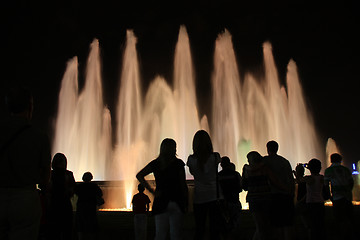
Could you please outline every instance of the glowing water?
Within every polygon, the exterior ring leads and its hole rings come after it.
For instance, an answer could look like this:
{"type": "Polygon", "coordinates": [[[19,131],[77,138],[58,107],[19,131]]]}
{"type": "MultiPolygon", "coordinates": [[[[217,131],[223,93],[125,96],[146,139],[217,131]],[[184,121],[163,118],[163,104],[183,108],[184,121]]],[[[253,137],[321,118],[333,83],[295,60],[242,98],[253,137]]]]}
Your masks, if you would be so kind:
{"type": "Polygon", "coordinates": [[[326,161],[329,166],[331,165],[331,162],[330,158],[331,154],[335,153],[339,153],[341,154],[338,148],[338,147],[335,142],[334,139],[330,138],[329,138],[326,144],[326,161]]]}
{"type": "MultiPolygon", "coordinates": [[[[266,154],[265,143],[272,138],[280,143],[279,153],[289,159],[293,167],[299,162],[305,162],[315,157],[322,159],[324,154],[319,145],[313,122],[307,110],[298,76],[295,62],[289,61],[286,90],[280,83],[269,42],[264,44],[264,59],[265,75],[264,79],[255,79],[250,73],[241,81],[230,34],[227,30],[217,38],[214,56],[214,66],[212,80],[212,124],[210,128],[206,116],[199,117],[195,88],[195,81],[188,36],[185,28],[181,26],[175,51],[173,85],[173,89],[163,77],[157,76],[152,82],[146,92],[145,99],[141,94],[141,82],[136,49],[136,38],[131,30],[127,32],[127,42],[124,54],[119,95],[116,112],[116,141],[113,149],[111,139],[111,124],[110,112],[103,104],[100,69],[99,48],[97,40],[92,43],[87,67],[86,84],[78,97],[77,74],[77,58],[70,61],[63,78],[59,99],[59,106],[53,152],[61,151],[68,156],[68,168],[74,172],[76,180],[80,180],[84,171],[91,171],[95,179],[104,180],[124,180],[126,192],[119,195],[113,192],[108,198],[114,199],[125,198],[128,208],[135,188],[134,183],[136,172],[157,156],[161,140],[166,137],[174,138],[178,145],[178,156],[185,161],[192,152],[191,147],[193,134],[200,128],[208,130],[214,142],[214,150],[230,157],[240,171],[246,160],[245,156],[249,150],[257,150],[262,154],[266,154]]],[[[187,172],[187,178],[191,177],[187,172]]]]}
{"type": "Polygon", "coordinates": [[[78,81],[77,58],[70,60],[63,78],[59,98],[58,112],[53,149],[53,153],[64,152],[68,159],[68,168],[74,171],[76,179],[80,180],[84,172],[89,171],[95,174],[96,179],[106,179],[105,169],[106,165],[106,160],[110,158],[111,152],[111,119],[109,110],[103,105],[102,88],[102,83],[100,75],[100,69],[99,48],[98,41],[95,39],[91,45],[91,50],[88,58],[86,76],[86,82],[84,88],[80,94],[78,92],[78,81]]]}
{"type": "Polygon", "coordinates": [[[298,162],[305,162],[314,157],[322,159],[322,154],[312,120],[307,110],[297,72],[295,62],[291,60],[288,65],[287,82],[287,90],[279,84],[276,68],[269,43],[264,44],[265,79],[258,81],[251,75],[246,75],[243,86],[240,82],[239,75],[230,35],[227,31],[217,38],[214,61],[214,71],[212,83],[213,87],[213,122],[212,131],[216,147],[223,154],[229,155],[230,159],[237,160],[238,169],[245,165],[247,152],[254,149],[266,155],[265,143],[272,138],[280,143],[280,154],[289,159],[293,166],[298,162]]]}

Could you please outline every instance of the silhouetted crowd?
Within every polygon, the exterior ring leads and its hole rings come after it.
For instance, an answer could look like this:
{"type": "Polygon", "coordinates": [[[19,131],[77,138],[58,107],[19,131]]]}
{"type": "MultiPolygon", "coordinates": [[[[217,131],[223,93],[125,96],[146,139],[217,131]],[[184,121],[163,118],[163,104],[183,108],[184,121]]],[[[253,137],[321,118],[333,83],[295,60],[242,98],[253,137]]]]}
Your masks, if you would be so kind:
{"type": "MultiPolygon", "coordinates": [[[[244,164],[241,175],[235,168],[235,164],[226,156],[222,156],[213,150],[212,140],[206,131],[200,130],[194,134],[192,145],[193,153],[189,156],[185,164],[176,154],[177,147],[174,139],[166,138],[161,142],[159,155],[135,175],[139,182],[138,193],[132,197],[135,239],[147,239],[147,217],[150,210],[150,199],[144,192],[146,188],[154,197],[151,212],[155,220],[155,239],[183,239],[183,228],[184,214],[189,210],[189,197],[185,171],[186,166],[194,179],[194,189],[192,206],[195,225],[194,239],[235,239],[242,222],[242,207],[239,197],[240,192],[247,191],[246,199],[256,227],[253,239],[296,239],[294,228],[295,213],[300,217],[308,239],[327,239],[325,228],[325,201],[331,199],[337,226],[345,239],[353,239],[352,230],[353,216],[352,193],[354,182],[350,170],[342,165],[342,156],[337,153],[331,154],[331,166],[325,169],[324,175],[320,174],[322,161],[313,158],[307,164],[298,164],[294,171],[287,159],[277,154],[280,145],[275,141],[270,141],[266,144],[267,155],[262,157],[258,151],[252,151],[247,154],[248,164],[244,164]],[[154,174],[156,187],[152,187],[145,178],[148,174],[154,174]],[[310,175],[305,175],[305,168],[310,171],[310,175]]],[[[33,107],[32,95],[26,88],[12,88],[5,99],[11,116],[2,120],[0,142],[0,240],[31,239],[72,240],[74,230],[78,239],[98,239],[97,208],[104,203],[101,190],[97,184],[91,181],[93,177],[90,172],[84,173],[82,183],[76,184],[73,173],[67,169],[67,157],[61,153],[56,153],[51,161],[49,138],[30,125],[33,107]],[[75,193],[77,199],[75,216],[73,216],[72,200],[75,193]]]]}
{"type": "MultiPolygon", "coordinates": [[[[186,164],[194,178],[193,213],[195,224],[195,232],[194,239],[236,239],[241,221],[241,214],[242,206],[239,200],[239,193],[243,190],[247,191],[246,201],[256,226],[253,239],[297,239],[294,230],[294,220],[295,214],[300,214],[308,239],[327,239],[324,226],[325,210],[324,204],[325,200],[331,199],[335,218],[344,239],[353,239],[351,228],[353,221],[352,190],[354,183],[350,170],[341,165],[342,157],[337,153],[331,155],[331,166],[325,170],[325,175],[320,175],[321,161],[317,159],[312,159],[306,164],[298,164],[293,172],[289,161],[283,157],[277,154],[279,147],[277,141],[270,141],[266,144],[268,156],[261,156],[257,151],[252,151],[247,154],[248,163],[243,166],[242,175],[235,170],[235,166],[226,155],[221,157],[219,153],[214,152],[210,136],[206,131],[200,130],[193,137],[193,154],[188,157],[186,164]],[[309,169],[311,174],[304,176],[305,168],[309,169]],[[218,171],[220,163],[222,171],[218,171]],[[297,200],[295,205],[295,195],[297,200]]],[[[156,230],[155,239],[166,239],[166,235],[170,234],[170,239],[182,239],[182,226],[181,222],[188,205],[187,200],[187,190],[185,182],[185,171],[183,162],[176,157],[176,142],[172,139],[164,139],[161,145],[159,157],[152,161],[137,174],[138,181],[154,195],[153,211],[156,230]],[[154,190],[144,178],[152,172],[155,177],[156,187],[154,190]]]]}

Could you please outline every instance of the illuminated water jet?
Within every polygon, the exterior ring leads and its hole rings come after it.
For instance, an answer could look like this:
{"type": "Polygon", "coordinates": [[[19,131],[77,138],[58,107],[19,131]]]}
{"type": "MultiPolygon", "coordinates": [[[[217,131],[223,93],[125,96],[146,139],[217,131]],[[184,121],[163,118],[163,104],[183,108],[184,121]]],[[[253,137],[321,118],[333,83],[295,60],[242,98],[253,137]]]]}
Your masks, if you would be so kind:
{"type": "MultiPolygon", "coordinates": [[[[324,159],[324,148],[320,146],[311,115],[307,110],[295,62],[291,60],[288,65],[286,88],[280,84],[270,43],[263,43],[265,79],[256,79],[252,74],[247,74],[241,80],[230,33],[226,31],[218,36],[215,47],[213,72],[211,81],[212,91],[212,103],[211,127],[206,116],[199,116],[198,106],[195,88],[194,68],[192,62],[189,40],[185,27],[181,26],[175,50],[173,88],[162,76],[157,76],[150,84],[145,96],[141,95],[141,80],[136,48],[136,37],[132,31],[127,31],[127,41],[124,53],[117,108],[111,114],[116,117],[116,143],[112,143],[111,115],[103,102],[102,83],[98,40],[92,43],[88,61],[85,87],[79,92],[77,62],[76,57],[70,61],[64,75],[59,96],[59,105],[53,149],[54,153],[60,151],[66,154],[69,160],[68,167],[73,171],[77,181],[85,171],[91,171],[95,179],[108,181],[119,180],[123,182],[124,192],[119,193],[114,186],[107,194],[107,206],[112,208],[129,207],[131,198],[134,193],[135,173],[158,155],[160,141],[166,137],[174,138],[178,145],[178,156],[185,161],[188,155],[192,153],[191,144],[194,133],[201,128],[209,131],[214,143],[214,149],[222,155],[227,155],[235,163],[239,172],[246,161],[247,151],[256,150],[266,155],[265,143],[272,138],[280,143],[279,153],[289,159],[293,167],[299,162],[305,162],[314,157],[324,159]]],[[[192,177],[187,171],[187,179],[192,177]]]]}

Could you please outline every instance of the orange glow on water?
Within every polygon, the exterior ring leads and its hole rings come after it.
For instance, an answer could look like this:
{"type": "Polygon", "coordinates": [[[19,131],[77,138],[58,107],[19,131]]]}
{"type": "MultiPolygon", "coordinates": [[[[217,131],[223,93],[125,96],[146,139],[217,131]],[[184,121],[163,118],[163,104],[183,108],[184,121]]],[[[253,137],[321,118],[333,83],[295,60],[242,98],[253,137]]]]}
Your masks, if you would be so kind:
{"type": "Polygon", "coordinates": [[[100,209],[97,211],[106,212],[129,212],[133,210],[129,208],[102,208],[104,209],[100,209]]]}
{"type": "MultiPolygon", "coordinates": [[[[241,79],[230,32],[226,31],[220,34],[215,43],[214,62],[210,86],[214,90],[210,101],[212,116],[200,115],[196,92],[196,72],[192,63],[191,48],[186,28],[181,25],[174,55],[174,75],[172,80],[157,75],[150,83],[144,95],[136,48],[137,38],[131,30],[127,31],[122,71],[116,109],[109,109],[103,100],[102,73],[99,40],[93,40],[86,65],[87,69],[83,88],[79,88],[78,61],[76,57],[69,61],[62,80],[56,124],[53,153],[62,152],[68,157],[68,169],[73,171],[76,180],[80,180],[84,172],[91,171],[95,180],[108,181],[124,181],[121,192],[110,185],[104,208],[115,209],[131,209],[131,199],[136,190],[136,173],[157,156],[160,143],[165,137],[173,138],[177,143],[177,154],[184,162],[192,152],[191,145],[193,134],[200,129],[206,129],[210,134],[214,144],[214,150],[230,157],[239,172],[246,161],[246,155],[249,151],[257,149],[262,154],[266,153],[265,143],[270,139],[278,141],[280,146],[279,153],[290,160],[293,165],[315,157],[323,160],[324,151],[319,144],[317,133],[310,113],[307,107],[299,77],[296,64],[293,60],[289,61],[286,79],[286,87],[280,83],[270,43],[263,43],[264,75],[261,80],[255,75],[248,73],[241,79]],[[116,122],[116,127],[112,129],[112,122],[116,122]],[[112,137],[116,130],[115,143],[112,137]]],[[[187,180],[192,177],[186,168],[187,180]]],[[[245,197],[240,201],[245,205],[245,197]]]]}

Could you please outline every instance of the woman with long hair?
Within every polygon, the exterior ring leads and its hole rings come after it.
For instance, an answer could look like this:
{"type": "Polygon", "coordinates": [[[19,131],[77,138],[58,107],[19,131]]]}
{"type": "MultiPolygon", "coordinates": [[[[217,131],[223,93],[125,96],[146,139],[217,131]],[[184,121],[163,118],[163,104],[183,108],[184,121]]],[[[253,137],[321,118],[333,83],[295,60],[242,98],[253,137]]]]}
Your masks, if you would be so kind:
{"type": "Polygon", "coordinates": [[[168,230],[170,230],[170,237],[172,240],[177,239],[182,239],[181,234],[183,217],[183,213],[187,210],[188,192],[184,166],[185,166],[184,162],[176,157],[176,142],[172,139],[166,138],[161,143],[159,156],[144,167],[136,176],[140,183],[155,196],[152,208],[152,212],[155,217],[156,235],[155,240],[166,239],[168,230]],[[156,186],[155,191],[145,179],[145,177],[151,173],[154,173],[156,186]]]}
{"type": "Polygon", "coordinates": [[[48,226],[49,234],[48,239],[54,239],[65,240],[72,239],[73,231],[73,211],[72,206],[71,199],[73,195],[76,184],[72,171],[67,170],[67,160],[66,156],[62,153],[56,153],[53,158],[52,164],[52,168],[49,186],[46,191],[47,192],[48,204],[47,208],[48,218],[47,216],[49,227],[48,226]]]}
{"type": "Polygon", "coordinates": [[[194,239],[200,240],[201,239],[205,239],[206,235],[205,233],[207,216],[209,219],[210,239],[220,239],[220,229],[221,225],[217,220],[221,218],[217,205],[217,200],[220,194],[217,187],[217,179],[218,165],[221,160],[219,153],[214,152],[211,139],[208,133],[203,130],[198,130],[194,136],[193,141],[193,154],[188,157],[187,164],[191,173],[194,177],[194,185],[193,208],[196,227],[194,239]]]}

